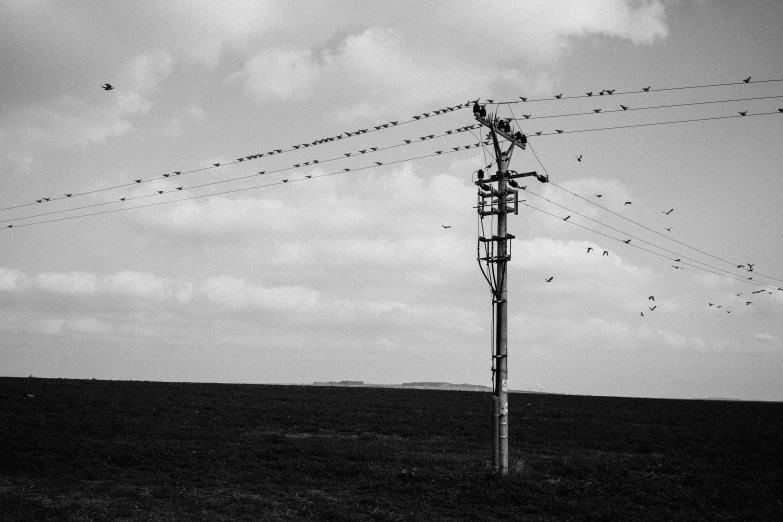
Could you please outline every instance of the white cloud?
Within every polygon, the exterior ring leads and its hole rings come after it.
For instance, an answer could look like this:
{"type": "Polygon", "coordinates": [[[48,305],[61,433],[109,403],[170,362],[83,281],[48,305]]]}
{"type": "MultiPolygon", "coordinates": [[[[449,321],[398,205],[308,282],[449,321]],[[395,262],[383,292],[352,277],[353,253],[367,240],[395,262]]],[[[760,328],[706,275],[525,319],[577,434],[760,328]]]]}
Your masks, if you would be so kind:
{"type": "Polygon", "coordinates": [[[288,287],[267,287],[248,284],[244,280],[226,276],[210,277],[198,288],[211,302],[233,308],[239,308],[256,307],[275,310],[284,310],[308,308],[316,305],[319,295],[318,291],[298,286],[288,287]]]}
{"type": "Polygon", "coordinates": [[[167,279],[157,277],[150,273],[125,270],[113,275],[107,276],[102,281],[105,291],[121,295],[140,297],[149,297],[157,299],[167,299],[172,297],[177,291],[175,282],[167,279]]]}
{"type": "Polygon", "coordinates": [[[6,268],[7,267],[0,267],[0,291],[13,291],[29,285],[29,282],[26,276],[19,270],[6,268]]]}
{"type": "Polygon", "coordinates": [[[97,287],[97,280],[95,275],[88,273],[76,271],[67,273],[56,273],[52,272],[39,274],[35,279],[35,283],[37,287],[43,290],[57,293],[77,295],[86,295],[95,294],[97,287]]]}

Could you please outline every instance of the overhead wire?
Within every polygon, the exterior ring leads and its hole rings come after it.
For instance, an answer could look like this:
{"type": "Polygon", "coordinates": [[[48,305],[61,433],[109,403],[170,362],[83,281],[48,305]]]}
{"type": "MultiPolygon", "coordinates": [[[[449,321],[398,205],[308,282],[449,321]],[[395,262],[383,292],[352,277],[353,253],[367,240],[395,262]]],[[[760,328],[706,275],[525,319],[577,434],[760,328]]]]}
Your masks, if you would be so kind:
{"type": "Polygon", "coordinates": [[[683,90],[700,89],[730,86],[736,85],[741,86],[746,85],[753,85],[765,83],[783,82],[783,78],[777,79],[760,80],[745,82],[744,80],[737,82],[728,82],[712,84],[683,86],[679,86],[664,88],[644,88],[640,90],[614,92],[605,96],[597,95],[592,95],[562,96],[558,98],[551,97],[530,99],[529,97],[525,97],[526,99],[513,100],[501,101],[490,101],[485,99],[483,103],[499,105],[508,104],[531,103],[546,101],[564,100],[586,98],[600,98],[632,94],[641,94],[659,92],[683,90]]]}
{"type": "MultiPolygon", "coordinates": [[[[108,210],[71,216],[65,216],[53,219],[11,225],[0,229],[7,231],[8,229],[19,228],[76,219],[151,207],[227,194],[291,183],[305,181],[352,172],[356,172],[391,165],[459,152],[479,147],[481,142],[460,146],[457,150],[443,151],[439,154],[435,153],[384,162],[380,165],[370,165],[362,167],[346,168],[336,171],[283,181],[278,181],[265,184],[228,190],[176,199],[108,210]]],[[[163,193],[179,192],[175,190],[163,193]]]]}

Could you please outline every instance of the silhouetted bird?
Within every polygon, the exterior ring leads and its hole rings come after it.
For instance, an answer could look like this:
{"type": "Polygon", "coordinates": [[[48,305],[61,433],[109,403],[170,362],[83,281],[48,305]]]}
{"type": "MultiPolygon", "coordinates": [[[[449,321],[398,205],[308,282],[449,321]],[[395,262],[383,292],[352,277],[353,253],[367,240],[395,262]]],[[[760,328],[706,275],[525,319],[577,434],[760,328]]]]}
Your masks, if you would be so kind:
{"type": "Polygon", "coordinates": [[[624,203],[624,207],[626,205],[630,205],[633,203],[629,201],[627,201],[624,203]]]}
{"type": "Polygon", "coordinates": [[[571,217],[570,215],[564,218],[562,219],[565,221],[566,221],[571,217]]]}
{"type": "Polygon", "coordinates": [[[70,197],[74,194],[63,194],[67,197],[70,197]]]}
{"type": "Polygon", "coordinates": [[[556,128],[556,132],[558,133],[562,133],[565,131],[561,130],[557,130],[556,128]]]}
{"type": "Polygon", "coordinates": [[[616,91],[614,89],[612,90],[608,90],[606,91],[609,95],[614,94],[612,93],[616,91]]]}
{"type": "Polygon", "coordinates": [[[667,228],[664,229],[670,232],[672,227],[669,227],[667,228]]]}
{"type": "Polygon", "coordinates": [[[175,189],[179,191],[183,190],[183,187],[178,187],[175,189]]]}
{"type": "Polygon", "coordinates": [[[535,132],[535,134],[540,136],[542,133],[542,131],[537,131],[539,132],[535,132]]]}
{"type": "Polygon", "coordinates": [[[672,265],[670,265],[674,268],[677,269],[681,269],[683,268],[678,266],[672,265]]]}
{"type": "Polygon", "coordinates": [[[648,92],[649,92],[650,88],[651,88],[651,86],[647,86],[649,87],[643,88],[642,87],[643,91],[648,92]]]}
{"type": "Polygon", "coordinates": [[[743,116],[746,116],[747,112],[748,111],[740,111],[739,114],[743,116]]]}
{"type": "Polygon", "coordinates": [[[625,106],[621,104],[620,107],[621,105],[622,110],[624,110],[624,111],[628,109],[628,106],[625,106]]]}
{"type": "Polygon", "coordinates": [[[670,211],[664,212],[662,211],[663,214],[668,215],[674,210],[673,208],[669,210],[670,211]]]}
{"type": "Polygon", "coordinates": [[[107,83],[102,86],[102,87],[105,91],[109,91],[114,89],[112,85],[107,83]]]}
{"type": "Polygon", "coordinates": [[[674,262],[680,262],[681,260],[681,258],[674,260],[674,262]]]}
{"type": "Polygon", "coordinates": [[[384,164],[380,162],[375,161],[376,165],[380,166],[384,164]]]}
{"type": "Polygon", "coordinates": [[[520,95],[520,99],[524,102],[526,102],[528,98],[526,97],[521,97],[520,95]]]}
{"type": "Polygon", "coordinates": [[[311,175],[306,175],[305,177],[308,179],[309,179],[313,176],[311,175]]]}
{"type": "Polygon", "coordinates": [[[140,179],[134,180],[136,183],[140,183],[143,181],[140,179]]]}
{"type": "Polygon", "coordinates": [[[654,296],[650,296],[649,295],[648,300],[652,300],[652,301],[656,300],[654,298],[654,296]]]}
{"type": "Polygon", "coordinates": [[[747,263],[748,267],[748,271],[753,271],[753,268],[754,264],[747,263]]]}
{"type": "Polygon", "coordinates": [[[165,191],[159,190],[161,191],[157,191],[158,194],[161,194],[165,191]]]}
{"type": "Polygon", "coordinates": [[[587,249],[587,253],[591,252],[593,249],[592,247],[588,247],[587,249]]]}
{"type": "Polygon", "coordinates": [[[602,109],[594,109],[593,111],[596,113],[600,113],[602,109]]]}
{"type": "Polygon", "coordinates": [[[596,194],[595,196],[599,198],[603,197],[602,196],[602,194],[596,194]]]}
{"type": "Polygon", "coordinates": [[[744,83],[749,83],[751,78],[753,77],[750,76],[742,81],[746,82],[744,83]]]}
{"type": "Polygon", "coordinates": [[[657,305],[656,305],[652,307],[648,307],[650,311],[654,311],[657,307],[657,305]]]}
{"type": "Polygon", "coordinates": [[[532,116],[530,115],[524,115],[523,113],[523,117],[526,119],[528,119],[532,116]]]}
{"type": "Polygon", "coordinates": [[[119,199],[121,200],[119,201],[124,201],[127,199],[124,197],[119,199]]]}
{"type": "Polygon", "coordinates": [[[630,244],[631,240],[632,239],[627,239],[629,240],[624,240],[622,241],[626,244],[630,244]]]}
{"type": "Polygon", "coordinates": [[[213,164],[215,167],[219,167],[220,165],[220,163],[215,163],[213,164]]]}
{"type": "Polygon", "coordinates": [[[641,317],[645,317],[644,316],[643,312],[640,312],[641,317]]]}
{"type": "Polygon", "coordinates": [[[609,252],[605,250],[604,249],[602,256],[608,256],[609,254],[609,252]]]}
{"type": "Polygon", "coordinates": [[[710,307],[715,305],[712,303],[708,303],[708,304],[710,307]]]}
{"type": "Polygon", "coordinates": [[[561,99],[562,95],[562,93],[558,95],[555,95],[555,98],[560,99],[561,99]]]}
{"type": "Polygon", "coordinates": [[[580,155],[576,157],[578,162],[581,162],[582,160],[582,155],[580,155]]]}
{"type": "Polygon", "coordinates": [[[545,280],[545,282],[551,282],[553,280],[553,276],[545,280]]]}
{"type": "Polygon", "coordinates": [[[752,302],[748,301],[746,302],[746,306],[749,305],[753,304],[752,302]]]}
{"type": "Polygon", "coordinates": [[[587,96],[591,96],[594,94],[591,92],[587,92],[587,94],[586,92],[587,96]]]}
{"type": "Polygon", "coordinates": [[[446,226],[448,225],[443,225],[441,226],[445,229],[448,229],[452,227],[450,225],[446,226]]]}

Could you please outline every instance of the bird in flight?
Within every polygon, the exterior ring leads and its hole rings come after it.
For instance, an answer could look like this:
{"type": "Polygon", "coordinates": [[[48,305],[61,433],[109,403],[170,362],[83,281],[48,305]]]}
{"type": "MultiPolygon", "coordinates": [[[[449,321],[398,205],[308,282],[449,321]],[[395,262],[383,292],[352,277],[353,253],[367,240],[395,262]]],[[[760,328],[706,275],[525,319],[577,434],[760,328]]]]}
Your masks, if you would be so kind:
{"type": "Polygon", "coordinates": [[[665,228],[665,230],[670,232],[672,227],[667,227],[669,228],[665,228]]]}
{"type": "Polygon", "coordinates": [[[624,206],[626,205],[630,205],[633,203],[630,201],[626,201],[624,204],[624,206]]]}
{"type": "Polygon", "coordinates": [[[553,276],[545,280],[545,282],[551,282],[553,280],[553,276]]]}
{"type": "Polygon", "coordinates": [[[107,83],[102,86],[102,87],[105,91],[109,91],[114,89],[114,88],[111,84],[107,83]]]}
{"type": "Polygon", "coordinates": [[[591,252],[593,249],[592,247],[588,247],[587,249],[587,253],[591,252]]]}
{"type": "Polygon", "coordinates": [[[630,244],[631,240],[632,239],[627,239],[629,240],[624,240],[622,241],[626,244],[630,244]]]}
{"type": "Polygon", "coordinates": [[[651,296],[648,297],[648,300],[652,300],[652,301],[656,300],[653,298],[655,297],[651,295],[651,296]]]}
{"type": "Polygon", "coordinates": [[[678,269],[682,269],[684,268],[675,265],[671,265],[673,268],[678,269]]]}
{"type": "Polygon", "coordinates": [[[753,304],[752,302],[748,301],[746,302],[746,306],[749,305],[753,304]]]}
{"type": "Polygon", "coordinates": [[[640,312],[641,317],[645,317],[644,316],[643,312],[640,312]]]}
{"type": "Polygon", "coordinates": [[[602,196],[602,194],[596,194],[595,196],[599,198],[603,197],[602,196]]]}
{"type": "Polygon", "coordinates": [[[754,264],[747,263],[748,267],[748,271],[753,271],[753,268],[754,264]]]}
{"type": "Polygon", "coordinates": [[[602,256],[607,256],[609,255],[608,251],[604,250],[602,256]]]}
{"type": "Polygon", "coordinates": [[[708,303],[708,304],[710,307],[715,305],[712,303],[708,303]]]}
{"type": "Polygon", "coordinates": [[[562,219],[565,221],[566,221],[572,216],[568,215],[568,216],[562,219]]]}
{"type": "Polygon", "coordinates": [[[451,228],[451,225],[443,225],[441,226],[445,229],[447,229],[451,228]]]}
{"type": "Polygon", "coordinates": [[[654,311],[657,307],[657,305],[656,305],[652,307],[648,307],[650,311],[654,311]]]}
{"type": "Polygon", "coordinates": [[[664,212],[662,211],[663,214],[668,215],[674,210],[673,208],[669,210],[670,211],[664,212]]]}
{"type": "Polygon", "coordinates": [[[750,76],[742,81],[746,82],[744,83],[749,83],[751,78],[753,77],[750,76]]]}
{"type": "Polygon", "coordinates": [[[582,160],[582,155],[578,155],[580,156],[576,156],[578,162],[581,162],[582,160]]]}

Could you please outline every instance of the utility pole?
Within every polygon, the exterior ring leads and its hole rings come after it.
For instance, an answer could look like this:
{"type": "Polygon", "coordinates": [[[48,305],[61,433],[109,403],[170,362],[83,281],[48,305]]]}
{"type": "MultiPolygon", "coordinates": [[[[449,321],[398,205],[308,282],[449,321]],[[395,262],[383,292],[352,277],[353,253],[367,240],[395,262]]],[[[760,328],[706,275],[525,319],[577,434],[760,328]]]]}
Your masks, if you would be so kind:
{"type": "Polygon", "coordinates": [[[487,115],[485,107],[475,103],[473,109],[474,116],[479,123],[488,128],[494,149],[498,172],[485,181],[483,170],[479,170],[478,179],[475,183],[478,187],[478,212],[482,220],[487,216],[497,215],[497,232],[490,238],[479,236],[479,264],[492,290],[495,321],[495,345],[493,349],[493,388],[492,441],[493,464],[495,472],[504,475],[508,473],[508,435],[509,431],[508,414],[508,333],[507,328],[508,306],[508,281],[507,264],[510,259],[511,247],[510,241],[516,237],[507,232],[507,216],[509,212],[519,213],[519,186],[514,178],[534,176],[541,182],[548,182],[547,178],[534,172],[519,174],[508,169],[515,146],[526,149],[527,137],[519,131],[514,134],[507,119],[498,119],[496,115],[487,115]],[[511,143],[503,152],[498,136],[511,143]],[[484,246],[485,256],[481,257],[482,242],[484,246]],[[483,260],[487,266],[487,271],[481,264],[483,260]],[[486,199],[491,200],[487,209],[486,199]]]}

